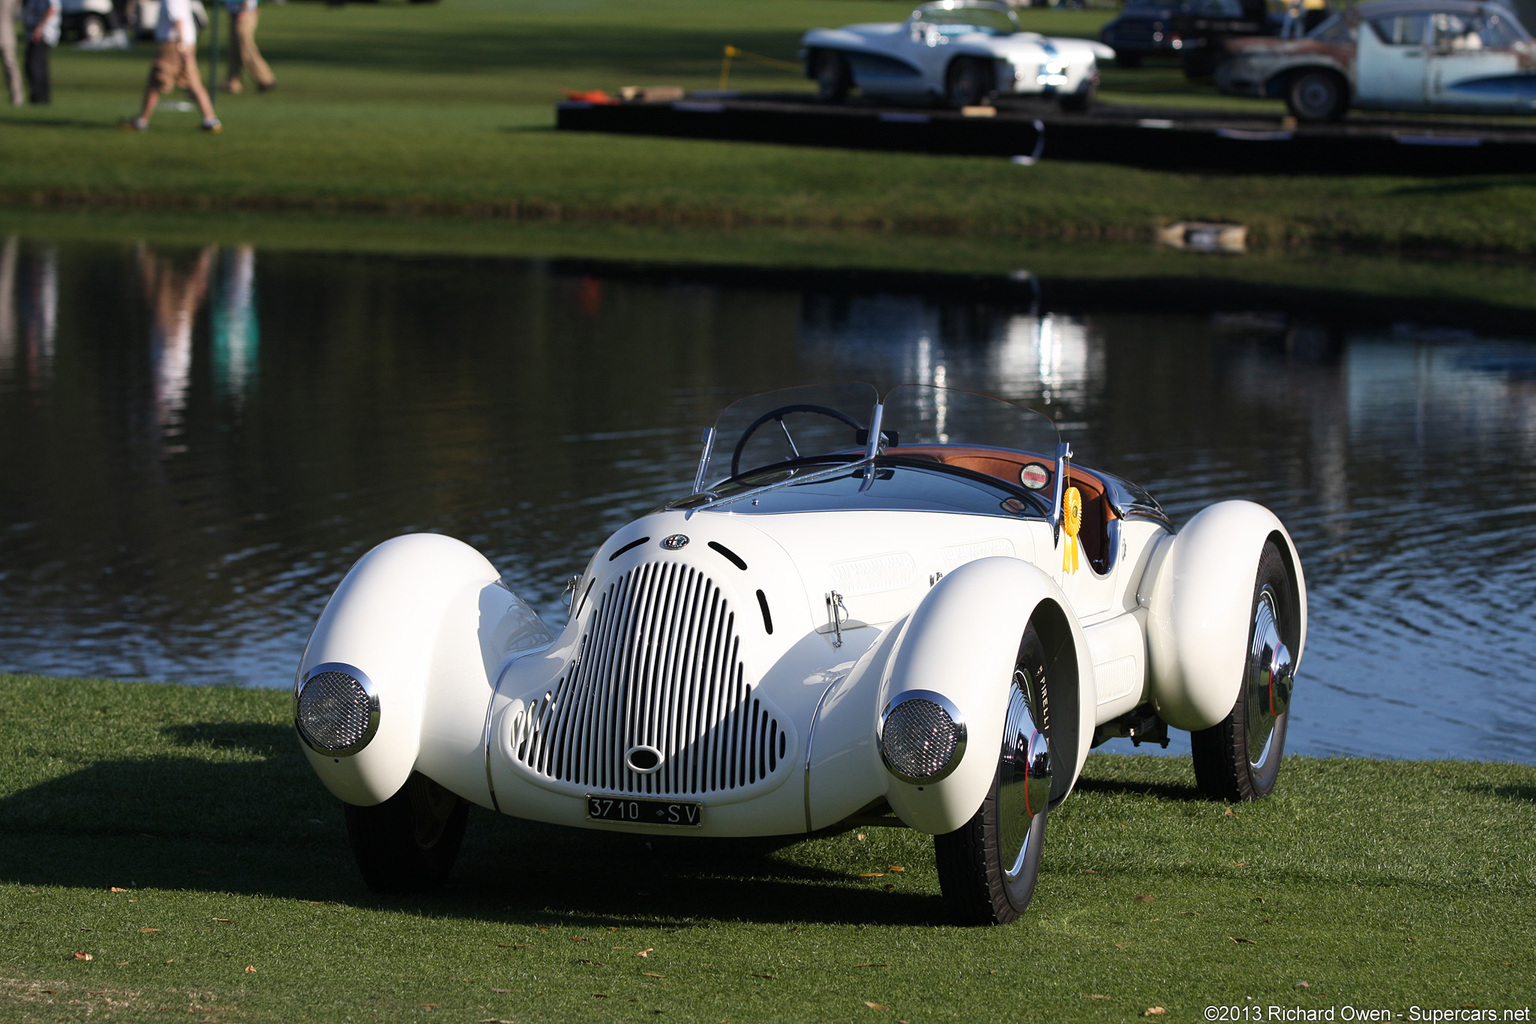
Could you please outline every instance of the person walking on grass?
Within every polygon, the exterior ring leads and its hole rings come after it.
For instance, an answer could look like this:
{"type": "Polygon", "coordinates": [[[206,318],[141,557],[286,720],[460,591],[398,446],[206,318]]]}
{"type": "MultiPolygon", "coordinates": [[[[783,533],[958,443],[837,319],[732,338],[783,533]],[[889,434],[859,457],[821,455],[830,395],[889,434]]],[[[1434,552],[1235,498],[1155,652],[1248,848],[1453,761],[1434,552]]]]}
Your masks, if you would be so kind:
{"type": "Polygon", "coordinates": [[[160,46],[148,79],[141,111],[138,117],[122,121],[124,128],[139,131],[146,130],[161,95],[170,93],[178,84],[184,87],[192,94],[202,113],[201,130],[213,133],[221,132],[222,126],[214,111],[209,95],[202,83],[196,60],[196,27],[189,0],[162,0],[156,30],[156,38],[160,46]]]}
{"type": "Polygon", "coordinates": [[[15,25],[19,11],[19,0],[0,0],[0,62],[3,66],[12,106],[21,106],[24,102],[20,66],[17,60],[15,25]]]}
{"type": "Polygon", "coordinates": [[[23,11],[23,26],[27,37],[26,68],[30,103],[37,105],[51,104],[50,56],[52,48],[58,44],[61,24],[61,0],[25,0],[23,11]]]}
{"type": "Polygon", "coordinates": [[[245,70],[249,71],[260,92],[267,92],[276,87],[275,77],[257,47],[255,36],[258,22],[258,0],[224,0],[230,16],[236,41],[229,54],[229,73],[226,83],[226,90],[235,95],[243,90],[242,77],[245,70]]]}

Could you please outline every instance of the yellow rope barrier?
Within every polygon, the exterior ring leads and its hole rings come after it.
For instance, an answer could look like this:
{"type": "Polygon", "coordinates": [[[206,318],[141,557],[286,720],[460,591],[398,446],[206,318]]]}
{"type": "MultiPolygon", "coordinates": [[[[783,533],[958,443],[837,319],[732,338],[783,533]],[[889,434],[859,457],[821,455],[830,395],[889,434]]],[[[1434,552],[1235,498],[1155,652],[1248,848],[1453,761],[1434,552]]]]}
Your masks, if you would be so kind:
{"type": "Polygon", "coordinates": [[[801,73],[803,69],[800,64],[761,55],[742,50],[730,44],[725,44],[724,49],[719,87],[722,91],[728,88],[729,77],[732,58],[738,57],[775,67],[801,73]]]}

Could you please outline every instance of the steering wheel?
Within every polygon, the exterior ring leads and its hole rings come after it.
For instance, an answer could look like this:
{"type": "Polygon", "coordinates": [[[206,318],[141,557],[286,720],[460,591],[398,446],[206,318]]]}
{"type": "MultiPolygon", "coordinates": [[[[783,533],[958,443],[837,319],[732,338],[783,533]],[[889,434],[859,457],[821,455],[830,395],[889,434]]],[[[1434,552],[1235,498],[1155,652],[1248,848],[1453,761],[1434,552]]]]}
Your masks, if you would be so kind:
{"type": "Polygon", "coordinates": [[[851,416],[835,408],[816,404],[797,403],[779,407],[762,414],[744,430],[733,451],[731,463],[731,477],[738,477],[741,457],[746,443],[759,428],[769,421],[777,421],[783,429],[793,455],[799,458],[799,453],[783,422],[785,416],[797,412],[812,413],[836,419],[858,431],[864,430],[863,425],[851,416]]]}

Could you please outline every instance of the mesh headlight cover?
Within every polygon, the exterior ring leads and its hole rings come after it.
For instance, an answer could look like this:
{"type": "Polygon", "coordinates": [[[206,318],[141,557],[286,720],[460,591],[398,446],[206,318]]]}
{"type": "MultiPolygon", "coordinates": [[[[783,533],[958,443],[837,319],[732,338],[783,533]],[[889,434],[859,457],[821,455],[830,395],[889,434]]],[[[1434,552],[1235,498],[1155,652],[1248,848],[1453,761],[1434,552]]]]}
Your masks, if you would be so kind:
{"type": "Polygon", "coordinates": [[[379,703],[371,682],[358,670],[350,666],[327,664],[315,667],[300,688],[296,702],[295,724],[303,740],[316,751],[327,756],[341,756],[357,753],[371,740],[378,727],[379,703]]]}
{"type": "Polygon", "coordinates": [[[966,727],[958,712],[950,702],[939,694],[926,691],[909,691],[899,696],[888,708],[883,721],[880,742],[882,758],[891,772],[905,781],[917,783],[936,782],[949,774],[957,764],[965,746],[966,727]]]}

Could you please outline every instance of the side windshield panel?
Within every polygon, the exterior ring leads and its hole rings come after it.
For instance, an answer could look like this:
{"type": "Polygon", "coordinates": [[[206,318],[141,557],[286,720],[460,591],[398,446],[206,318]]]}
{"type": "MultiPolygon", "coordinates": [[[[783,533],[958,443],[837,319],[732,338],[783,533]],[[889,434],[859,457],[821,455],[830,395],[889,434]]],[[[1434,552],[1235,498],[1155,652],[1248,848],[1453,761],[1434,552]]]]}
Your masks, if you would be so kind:
{"type": "Polygon", "coordinates": [[[1426,28],[1426,16],[1421,14],[1377,18],[1370,21],[1371,27],[1382,43],[1393,46],[1419,46],[1425,44],[1426,28]]]}

